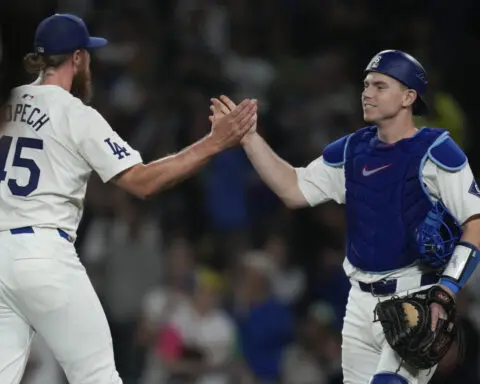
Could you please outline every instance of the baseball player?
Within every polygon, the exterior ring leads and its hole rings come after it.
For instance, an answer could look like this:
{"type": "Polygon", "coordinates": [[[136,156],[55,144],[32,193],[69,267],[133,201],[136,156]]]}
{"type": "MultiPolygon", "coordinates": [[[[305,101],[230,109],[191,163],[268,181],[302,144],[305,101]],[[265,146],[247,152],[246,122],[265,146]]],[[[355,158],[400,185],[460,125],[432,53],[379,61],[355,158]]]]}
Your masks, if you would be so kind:
{"type": "Polygon", "coordinates": [[[228,116],[213,124],[210,134],[177,154],[146,164],[142,163],[141,155],[119,137],[96,110],[85,105],[90,95],[90,50],[107,45],[105,38],[90,37],[83,20],[73,15],[57,14],[42,20],[36,31],[33,53],[26,56],[26,69],[40,75],[35,83],[15,88],[4,110],[6,121],[1,127],[0,144],[0,384],[16,384],[21,380],[34,332],[41,334],[64,370],[71,384],[121,384],[114,362],[111,337],[104,312],[84,269],[75,252],[74,243],[77,226],[81,217],[87,181],[93,169],[104,182],[111,182],[140,198],[145,198],[173,185],[192,174],[218,152],[239,142],[241,138],[254,124],[256,105],[252,100],[246,100],[228,116]]]}
{"type": "MultiPolygon", "coordinates": [[[[264,181],[290,208],[313,206],[331,200],[346,205],[347,232],[344,268],[352,283],[343,328],[342,362],[345,384],[425,384],[432,377],[437,364],[448,350],[459,344],[459,331],[454,324],[455,296],[466,283],[477,265],[480,240],[480,191],[475,181],[466,156],[443,129],[427,127],[416,129],[412,116],[427,113],[427,107],[422,98],[427,88],[427,73],[415,58],[401,51],[387,50],[377,54],[366,67],[362,97],[363,117],[369,125],[328,145],[321,156],[304,168],[295,168],[279,158],[253,128],[241,141],[249,158],[264,181]]],[[[212,122],[236,107],[231,100],[223,96],[219,99],[212,99],[212,122]]]]}

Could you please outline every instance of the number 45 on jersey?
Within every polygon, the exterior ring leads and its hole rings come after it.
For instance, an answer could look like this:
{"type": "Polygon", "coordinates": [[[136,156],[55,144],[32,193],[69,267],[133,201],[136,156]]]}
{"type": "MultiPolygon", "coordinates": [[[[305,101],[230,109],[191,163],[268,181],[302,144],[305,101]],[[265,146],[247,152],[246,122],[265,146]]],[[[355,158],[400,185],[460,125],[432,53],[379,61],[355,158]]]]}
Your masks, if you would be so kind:
{"type": "Polygon", "coordinates": [[[24,185],[19,185],[16,179],[10,178],[7,182],[8,187],[13,195],[25,197],[34,191],[38,186],[40,175],[40,170],[34,160],[22,156],[22,150],[25,148],[29,148],[39,150],[43,150],[43,140],[32,138],[20,137],[16,140],[10,136],[2,136],[0,139],[0,183],[7,179],[6,163],[10,150],[14,148],[12,167],[23,168],[29,171],[29,177],[28,182],[24,185]]]}

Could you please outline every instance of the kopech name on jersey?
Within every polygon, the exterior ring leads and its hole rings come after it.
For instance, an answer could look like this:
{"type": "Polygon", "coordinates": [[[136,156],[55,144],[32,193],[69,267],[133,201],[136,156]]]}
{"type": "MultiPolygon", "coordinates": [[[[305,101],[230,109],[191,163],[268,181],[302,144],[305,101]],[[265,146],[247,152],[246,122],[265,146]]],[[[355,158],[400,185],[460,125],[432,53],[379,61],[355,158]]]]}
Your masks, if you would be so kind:
{"type": "Polygon", "coordinates": [[[4,114],[6,122],[20,122],[25,123],[32,127],[36,132],[40,129],[50,120],[49,116],[38,108],[26,103],[19,103],[14,105],[10,104],[6,104],[4,114]]]}

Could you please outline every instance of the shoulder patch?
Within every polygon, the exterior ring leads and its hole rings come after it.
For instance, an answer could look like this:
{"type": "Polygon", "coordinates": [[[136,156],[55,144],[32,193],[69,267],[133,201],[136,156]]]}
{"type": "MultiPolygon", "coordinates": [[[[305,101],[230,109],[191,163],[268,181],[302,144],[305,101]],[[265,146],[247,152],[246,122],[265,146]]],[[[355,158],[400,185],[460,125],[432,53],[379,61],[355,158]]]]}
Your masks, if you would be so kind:
{"type": "Polygon", "coordinates": [[[467,157],[461,148],[445,133],[436,140],[428,150],[428,156],[436,165],[443,169],[450,171],[458,171],[465,167],[468,161],[467,157]]]}
{"type": "Polygon", "coordinates": [[[475,196],[480,198],[480,190],[478,185],[475,179],[473,179],[473,180],[468,191],[471,194],[475,196]]]}
{"type": "Polygon", "coordinates": [[[345,162],[345,155],[348,144],[349,138],[350,140],[351,135],[347,135],[331,143],[326,146],[323,152],[323,159],[324,163],[330,166],[338,167],[339,166],[343,166],[345,162]]]}

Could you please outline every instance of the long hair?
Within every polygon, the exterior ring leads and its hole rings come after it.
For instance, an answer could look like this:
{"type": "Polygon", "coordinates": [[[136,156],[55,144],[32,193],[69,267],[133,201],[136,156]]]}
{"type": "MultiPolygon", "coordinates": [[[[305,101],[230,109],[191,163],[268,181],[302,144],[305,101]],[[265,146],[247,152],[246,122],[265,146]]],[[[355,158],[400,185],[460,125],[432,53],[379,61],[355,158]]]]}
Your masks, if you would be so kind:
{"type": "Polygon", "coordinates": [[[28,53],[23,60],[25,69],[27,73],[37,75],[41,72],[48,68],[57,68],[66,62],[73,54],[46,55],[35,53],[28,53]]]}

